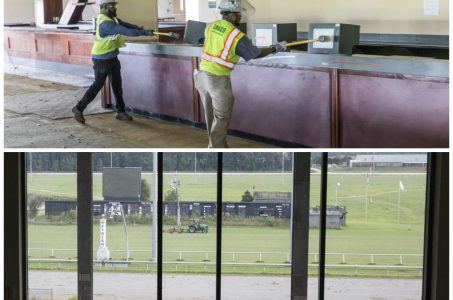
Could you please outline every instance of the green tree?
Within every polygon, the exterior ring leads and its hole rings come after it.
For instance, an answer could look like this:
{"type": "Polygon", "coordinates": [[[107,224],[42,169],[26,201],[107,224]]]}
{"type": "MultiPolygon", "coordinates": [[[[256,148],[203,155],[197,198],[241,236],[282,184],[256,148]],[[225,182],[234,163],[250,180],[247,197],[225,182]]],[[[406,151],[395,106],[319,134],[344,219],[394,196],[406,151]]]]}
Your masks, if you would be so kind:
{"type": "Polygon", "coordinates": [[[31,218],[35,218],[37,215],[39,211],[39,209],[44,202],[44,200],[42,196],[36,195],[29,195],[28,199],[29,217],[31,218]]]}
{"type": "Polygon", "coordinates": [[[167,201],[176,201],[177,199],[177,193],[176,189],[171,189],[167,191],[164,197],[164,200],[167,201]]]}
{"type": "Polygon", "coordinates": [[[150,186],[146,179],[142,179],[141,182],[141,200],[144,201],[150,201],[151,199],[150,194],[151,194],[150,190],[150,186]]]}
{"type": "Polygon", "coordinates": [[[254,199],[252,194],[251,194],[249,190],[246,190],[242,196],[242,202],[253,202],[254,199]]]}

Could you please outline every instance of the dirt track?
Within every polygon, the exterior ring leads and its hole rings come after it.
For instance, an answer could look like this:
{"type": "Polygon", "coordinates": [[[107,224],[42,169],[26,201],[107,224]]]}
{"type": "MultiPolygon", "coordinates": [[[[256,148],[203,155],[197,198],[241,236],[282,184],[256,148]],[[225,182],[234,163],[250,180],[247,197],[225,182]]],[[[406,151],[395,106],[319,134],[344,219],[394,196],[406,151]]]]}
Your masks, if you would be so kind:
{"type": "MultiPolygon", "coordinates": [[[[421,299],[421,280],[362,279],[342,278],[326,278],[326,299],[350,299],[354,300],[371,299],[375,300],[390,299],[400,300],[421,299]]],[[[94,299],[101,300],[113,299],[124,300],[155,299],[156,287],[156,276],[147,274],[107,273],[94,273],[94,299]]],[[[290,277],[223,276],[222,281],[222,298],[228,300],[244,299],[251,300],[269,300],[290,299],[290,277]]],[[[164,275],[163,282],[164,288],[163,292],[165,300],[206,300],[215,298],[215,275],[164,275]]],[[[77,278],[75,272],[57,272],[29,271],[29,277],[30,299],[33,295],[33,289],[53,289],[53,300],[65,300],[77,294],[77,278]]],[[[309,278],[309,299],[316,299],[317,278],[309,278]]],[[[37,299],[51,299],[43,297],[37,299]]]]}

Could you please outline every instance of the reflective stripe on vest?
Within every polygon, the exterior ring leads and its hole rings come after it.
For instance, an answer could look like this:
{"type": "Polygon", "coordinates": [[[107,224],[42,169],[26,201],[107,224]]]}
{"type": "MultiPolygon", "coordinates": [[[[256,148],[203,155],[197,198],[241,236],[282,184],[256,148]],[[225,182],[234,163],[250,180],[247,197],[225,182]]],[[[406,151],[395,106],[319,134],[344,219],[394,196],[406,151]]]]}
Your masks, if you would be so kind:
{"type": "Polygon", "coordinates": [[[234,68],[235,64],[227,61],[215,56],[212,56],[207,53],[203,51],[202,55],[202,59],[207,60],[207,61],[216,63],[231,70],[234,68]]]}
{"type": "Polygon", "coordinates": [[[240,35],[241,31],[236,28],[229,34],[229,35],[225,44],[221,55],[221,59],[226,60],[228,60],[228,58],[232,48],[234,40],[240,35]]]}

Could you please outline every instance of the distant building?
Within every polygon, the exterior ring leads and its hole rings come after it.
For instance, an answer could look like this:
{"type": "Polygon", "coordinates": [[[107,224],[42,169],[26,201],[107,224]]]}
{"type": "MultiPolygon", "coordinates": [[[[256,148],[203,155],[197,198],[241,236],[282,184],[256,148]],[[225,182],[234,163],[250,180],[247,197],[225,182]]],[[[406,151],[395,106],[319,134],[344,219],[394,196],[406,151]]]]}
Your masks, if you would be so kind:
{"type": "Polygon", "coordinates": [[[253,202],[258,202],[263,203],[261,202],[270,203],[291,203],[292,198],[292,194],[289,192],[264,191],[255,191],[253,194],[253,202]]]}
{"type": "Polygon", "coordinates": [[[350,161],[350,168],[359,167],[416,167],[426,167],[427,163],[427,156],[422,154],[389,154],[367,155],[360,155],[362,154],[356,156],[356,158],[350,161]]]}

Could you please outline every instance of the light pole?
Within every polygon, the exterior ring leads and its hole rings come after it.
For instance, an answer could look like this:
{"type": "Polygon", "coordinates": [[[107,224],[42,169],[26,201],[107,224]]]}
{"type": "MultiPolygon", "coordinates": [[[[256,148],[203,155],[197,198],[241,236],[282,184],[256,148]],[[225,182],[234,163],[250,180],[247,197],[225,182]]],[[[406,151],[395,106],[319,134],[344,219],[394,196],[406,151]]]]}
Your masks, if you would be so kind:
{"type": "Polygon", "coordinates": [[[179,198],[178,189],[180,185],[180,181],[179,179],[175,179],[171,181],[171,186],[176,192],[177,210],[177,226],[179,226],[181,225],[180,218],[181,218],[180,213],[180,207],[179,198]]]}
{"type": "Polygon", "coordinates": [[[109,211],[109,216],[112,220],[115,216],[122,216],[122,218],[125,234],[126,244],[125,242],[126,258],[126,262],[128,262],[129,258],[128,236],[128,232],[122,204],[117,202],[112,202],[109,211]]]}
{"type": "Polygon", "coordinates": [[[369,175],[367,172],[366,179],[366,189],[365,206],[365,220],[367,223],[368,219],[368,193],[370,181],[369,175]]]}
{"type": "Polygon", "coordinates": [[[341,185],[340,181],[338,180],[337,179],[336,188],[336,198],[335,196],[336,200],[336,205],[338,208],[338,189],[341,185]]]}
{"type": "Polygon", "coordinates": [[[405,188],[402,181],[401,180],[399,181],[398,194],[397,211],[397,216],[398,224],[400,224],[400,207],[401,195],[401,191],[405,189],[405,188]]]}

